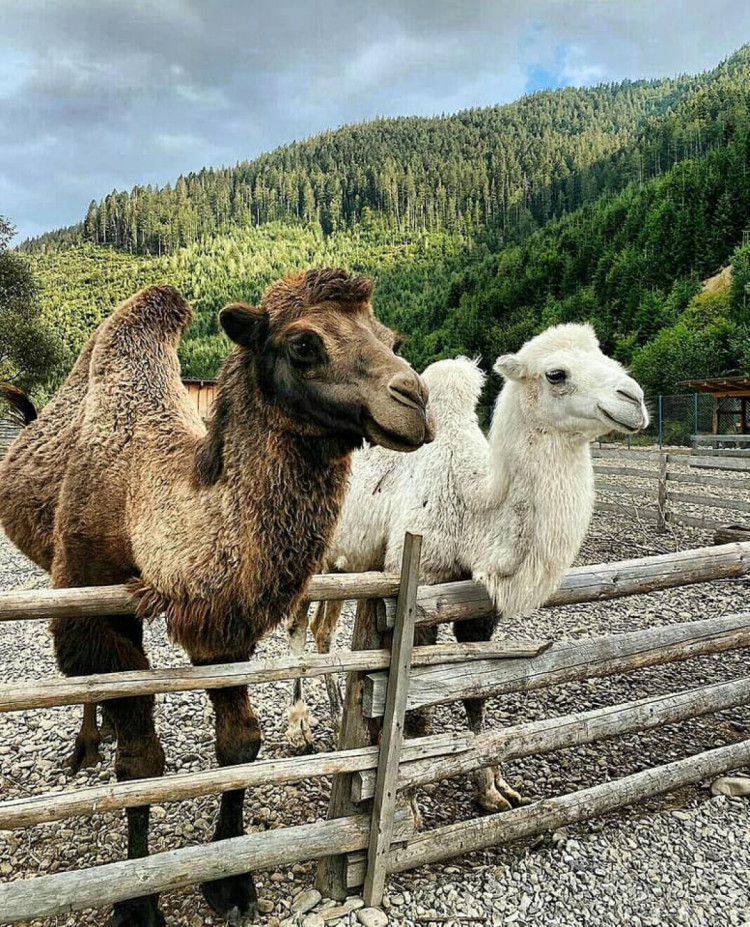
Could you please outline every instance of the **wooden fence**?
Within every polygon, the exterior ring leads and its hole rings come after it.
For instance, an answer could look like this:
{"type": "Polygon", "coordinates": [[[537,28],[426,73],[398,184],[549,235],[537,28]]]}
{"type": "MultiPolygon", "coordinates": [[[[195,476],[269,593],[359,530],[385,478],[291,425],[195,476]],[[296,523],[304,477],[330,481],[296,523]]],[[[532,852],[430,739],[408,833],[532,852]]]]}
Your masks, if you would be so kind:
{"type": "Polygon", "coordinates": [[[11,445],[21,432],[21,426],[7,420],[0,419],[0,459],[4,457],[11,445]]]}
{"type": "MultiPolygon", "coordinates": [[[[328,819],[90,868],[0,884],[0,918],[7,924],[98,906],[244,872],[318,859],[318,888],[336,899],[362,887],[367,904],[379,904],[388,874],[573,823],[750,763],[750,741],[735,743],[580,791],[510,811],[415,834],[410,816],[396,804],[397,791],[502,762],[620,736],[747,704],[750,699],[750,677],[473,735],[465,733],[443,734],[402,741],[405,710],[475,696],[496,695],[607,675],[750,645],[750,612],[573,641],[513,641],[412,647],[415,624],[451,622],[492,612],[485,590],[472,582],[418,587],[420,537],[407,536],[401,575],[371,574],[315,577],[310,587],[311,598],[359,599],[352,651],[218,666],[108,674],[67,679],[54,678],[0,685],[0,711],[16,711],[148,693],[171,692],[315,676],[338,670],[348,673],[342,733],[338,751],[86,788],[0,802],[0,828],[5,830],[156,802],[176,801],[245,787],[296,782],[315,776],[333,776],[328,819]]],[[[733,544],[572,569],[547,605],[590,602],[750,573],[750,543],[733,544]]],[[[130,612],[132,607],[123,586],[94,589],[35,590],[0,594],[0,621],[130,612]]]]}
{"type": "Polygon", "coordinates": [[[626,513],[657,525],[658,530],[665,531],[668,523],[714,530],[730,523],[750,524],[750,459],[746,458],[750,451],[729,449],[717,450],[695,448],[689,455],[614,448],[594,448],[592,453],[596,478],[598,511],[626,513]],[[601,499],[602,494],[622,501],[601,499]],[[744,491],[746,498],[739,498],[744,491]]]}

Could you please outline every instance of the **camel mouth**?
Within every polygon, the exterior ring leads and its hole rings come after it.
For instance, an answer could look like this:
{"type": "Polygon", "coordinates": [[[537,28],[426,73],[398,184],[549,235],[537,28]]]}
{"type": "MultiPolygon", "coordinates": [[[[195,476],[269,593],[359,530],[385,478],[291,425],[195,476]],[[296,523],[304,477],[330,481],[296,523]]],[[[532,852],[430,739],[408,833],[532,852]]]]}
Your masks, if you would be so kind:
{"type": "Polygon", "coordinates": [[[422,430],[420,436],[414,439],[407,435],[390,431],[378,424],[373,418],[368,416],[364,422],[364,431],[366,439],[374,444],[391,450],[403,452],[411,452],[416,450],[431,439],[426,428],[422,430]]]}
{"type": "Polygon", "coordinates": [[[630,434],[634,434],[641,430],[643,423],[636,426],[631,425],[623,422],[612,415],[599,404],[598,410],[606,420],[614,425],[619,430],[630,434]]]}

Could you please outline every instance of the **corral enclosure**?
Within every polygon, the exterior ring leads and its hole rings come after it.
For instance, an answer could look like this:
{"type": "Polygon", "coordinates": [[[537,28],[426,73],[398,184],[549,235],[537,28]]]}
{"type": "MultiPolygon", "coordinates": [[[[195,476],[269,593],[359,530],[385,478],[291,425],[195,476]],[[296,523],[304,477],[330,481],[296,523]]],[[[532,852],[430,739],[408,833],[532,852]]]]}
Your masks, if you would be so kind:
{"type": "MultiPolygon", "coordinates": [[[[615,476],[614,481],[626,487],[635,479],[647,479],[638,491],[642,499],[621,494],[617,510],[597,514],[584,554],[585,561],[599,563],[640,555],[668,554],[666,571],[675,583],[704,578],[720,575],[726,578],[709,583],[648,592],[654,585],[643,587],[639,596],[608,602],[601,601],[601,591],[625,582],[635,573],[622,567],[596,569],[590,579],[600,591],[588,604],[581,600],[580,582],[574,582],[554,607],[537,612],[520,628],[507,629],[506,637],[531,641],[533,646],[558,640],[550,652],[498,662],[499,651],[495,653],[494,667],[487,667],[483,675],[480,664],[473,661],[461,665],[449,664],[450,692],[436,698],[434,686],[443,677],[438,666],[413,669],[412,699],[424,698],[419,691],[429,691],[428,699],[447,703],[438,709],[437,732],[430,744],[412,745],[403,756],[408,766],[402,766],[403,781],[429,783],[435,770],[463,776],[446,782],[429,784],[423,792],[426,822],[425,834],[413,838],[405,848],[392,850],[389,866],[395,870],[430,861],[455,850],[456,844],[479,832],[485,835],[476,846],[485,846],[535,831],[530,823],[547,814],[547,827],[558,828],[565,822],[558,817],[566,801],[563,795],[579,788],[601,789],[602,800],[613,793],[607,782],[643,773],[650,767],[663,765],[715,747],[730,750],[730,758],[720,757],[715,763],[745,765],[750,761],[740,743],[748,723],[744,675],[749,671],[745,650],[728,650],[712,657],[711,648],[720,640],[730,647],[746,643],[747,616],[724,617],[742,611],[746,588],[744,548],[733,547],[725,553],[718,549],[688,561],[668,553],[680,548],[692,548],[711,539],[705,530],[667,519],[663,534],[655,533],[656,526],[629,507],[650,509],[657,498],[659,461],[647,463],[645,458],[640,462],[620,459],[619,463],[649,470],[649,477],[615,476]],[[470,807],[466,773],[477,760],[477,745],[467,745],[460,706],[452,705],[452,699],[468,692],[458,677],[463,677],[473,693],[478,683],[491,691],[504,693],[492,701],[493,732],[479,751],[484,759],[506,757],[513,782],[535,798],[557,798],[508,815],[493,816],[476,823],[476,813],[470,807]],[[614,633],[619,640],[635,634],[635,664],[619,668],[633,670],[626,675],[609,676],[605,685],[597,683],[590,649],[581,650],[582,639],[610,639],[614,633]],[[628,709],[644,728],[660,725],[649,733],[633,736],[640,726],[623,729],[613,741],[587,746],[588,740],[573,737],[580,712],[591,714],[584,722],[588,731],[601,732],[602,726],[623,720],[622,710],[613,707],[646,698],[649,703],[628,709]],[[652,635],[656,652],[665,646],[681,648],[694,655],[704,653],[687,662],[645,668],[643,635],[652,635]],[[529,671],[521,668],[527,664],[551,671],[561,644],[570,657],[557,685],[538,689],[529,683],[529,671]],[[553,753],[534,756],[527,752],[539,753],[540,737],[551,736],[553,753]],[[667,694],[680,691],[677,714],[667,718],[658,711],[676,711],[667,694]],[[701,720],[688,720],[699,711],[724,709],[722,714],[701,720]],[[430,839],[430,831],[437,827],[449,828],[438,840],[430,839]],[[571,675],[571,666],[581,665],[584,652],[587,666],[571,675]],[[693,642],[697,635],[700,642],[697,651],[693,642]],[[710,572],[722,563],[719,574],[710,572]],[[701,619],[701,628],[692,624],[701,619]]],[[[490,918],[502,913],[501,923],[516,910],[523,912],[516,920],[522,923],[554,904],[570,909],[572,896],[556,898],[553,884],[527,894],[533,900],[523,909],[523,894],[515,894],[515,876],[524,871],[531,879],[536,861],[550,857],[560,884],[565,885],[565,858],[575,856],[575,849],[563,850],[567,842],[584,846],[598,839],[596,826],[580,825],[578,842],[566,836],[526,854],[514,863],[514,851],[500,847],[450,864],[451,874],[461,874],[460,882],[471,883],[479,871],[495,886],[491,903],[484,908],[458,895],[451,901],[437,893],[429,874],[438,873],[441,882],[447,879],[443,865],[391,877],[386,898],[393,921],[418,919],[417,906],[435,913],[436,923],[450,923],[450,914],[468,916],[476,909],[490,918]]],[[[40,707],[34,710],[1,716],[8,735],[3,744],[19,736],[24,750],[1,753],[0,770],[11,784],[9,797],[22,799],[0,810],[0,818],[7,824],[28,823],[28,815],[43,809],[43,819],[49,821],[57,802],[34,800],[28,793],[42,794],[54,784],[56,792],[71,796],[61,801],[62,810],[78,794],[85,800],[81,787],[110,781],[111,765],[84,774],[79,783],[69,783],[57,771],[58,764],[71,745],[77,713],[69,708],[40,707]],[[41,766],[20,756],[37,756],[41,749],[44,756],[41,766]],[[3,810],[12,816],[2,818],[3,810]]],[[[76,869],[83,865],[100,864],[120,858],[124,827],[117,814],[104,808],[118,806],[105,804],[93,816],[75,817],[60,824],[40,824],[24,830],[12,830],[1,860],[9,860],[12,876],[76,869]],[[88,847],[82,857],[79,847],[88,847]],[[71,837],[76,849],[70,852],[71,837]]],[[[160,730],[165,739],[170,773],[205,770],[212,765],[209,729],[203,694],[179,692],[165,696],[160,708],[160,730]]],[[[299,781],[262,787],[263,799],[251,796],[248,802],[253,824],[274,831],[279,824],[289,827],[326,816],[329,793],[325,783],[309,774],[299,781]]],[[[2,667],[5,682],[28,676],[50,676],[49,646],[42,621],[3,622],[4,652],[17,654],[2,667]],[[17,641],[25,642],[20,654],[17,641]]],[[[213,798],[207,797],[166,804],[163,815],[158,815],[155,851],[172,850],[178,845],[196,844],[195,851],[202,852],[210,831],[209,819],[213,798]]],[[[276,860],[270,881],[264,881],[261,891],[267,906],[273,902],[268,921],[287,918],[294,893],[310,886],[315,876],[310,864],[290,866],[276,860]]],[[[280,761],[289,752],[281,737],[283,713],[288,696],[288,685],[270,681],[257,688],[256,700],[266,736],[266,755],[280,761]]],[[[668,826],[688,827],[690,817],[703,820],[703,802],[692,792],[678,792],[671,802],[647,805],[650,812],[641,825],[641,839],[647,839],[650,819],[658,837],[666,814],[668,826]],[[671,817],[670,805],[680,808],[686,819],[671,817]]],[[[474,615],[483,606],[481,597],[467,591],[454,594],[426,589],[418,595],[419,617],[443,620],[468,606],[474,615]]],[[[207,909],[193,892],[168,896],[168,922],[192,924],[190,911],[198,907],[202,924],[214,923],[207,909]]],[[[385,709],[385,676],[370,672],[364,680],[365,714],[381,714],[385,709]]],[[[163,627],[148,629],[155,666],[185,662],[161,638],[163,627]]],[[[347,792],[354,800],[372,795],[376,785],[372,758],[354,774],[358,793],[347,792]]],[[[700,907],[710,901],[719,913],[728,899],[711,895],[711,885],[704,885],[700,903],[693,897],[692,923],[701,923],[700,907]]],[[[320,685],[313,689],[313,698],[322,721],[319,737],[320,747],[332,747],[320,685]]],[[[67,685],[71,701],[70,680],[59,689],[35,686],[37,705],[53,705],[67,685]]],[[[614,847],[621,834],[625,840],[631,815],[622,812],[607,826],[614,847]]],[[[5,693],[4,709],[20,706],[31,692],[15,687],[5,693]]],[[[336,756],[323,756],[303,760],[311,769],[332,771],[336,756]]],[[[255,770],[237,772],[255,782],[272,776],[268,768],[255,763],[255,770]]],[[[718,828],[726,828],[728,819],[738,836],[742,833],[741,821],[734,821],[731,801],[718,828]]],[[[96,912],[57,921],[61,923],[98,923],[96,912]]],[[[668,897],[661,899],[667,917],[659,922],[680,923],[668,897]]],[[[716,849],[725,876],[732,881],[733,853],[724,858],[716,849]]],[[[387,605],[369,618],[386,625],[393,610],[387,605]]],[[[264,657],[279,652],[280,638],[272,638],[264,648],[264,657]]],[[[349,868],[364,876],[362,856],[349,860],[349,868]]],[[[698,764],[699,779],[718,770],[698,764]]],[[[101,875],[94,884],[97,894],[89,896],[101,900],[101,875]]],[[[620,867],[625,850],[610,861],[610,866],[620,867]]],[[[341,653],[341,665],[358,666],[341,653]]],[[[360,609],[360,638],[367,613],[360,609]]],[[[614,474],[599,474],[598,479],[612,481],[614,474]]],[[[4,584],[17,586],[18,574],[4,584]]],[[[572,914],[580,918],[584,912],[573,907],[572,914]]],[[[602,881],[611,873],[602,865],[602,881]]],[[[263,668],[250,663],[251,674],[263,668]]],[[[623,923],[604,918],[598,923],[623,923]]],[[[713,846],[709,825],[706,840],[713,846]]],[[[598,458],[597,467],[610,465],[598,458]]],[[[33,923],[50,924],[55,921],[41,920],[33,923]]],[[[158,785],[169,788],[168,779],[158,785]]],[[[616,656],[608,649],[608,660],[616,656]]],[[[585,892],[578,901],[585,904],[585,892]]],[[[409,835],[402,830],[396,837],[409,835]]],[[[581,921],[560,920],[565,924],[581,921]]],[[[659,571],[666,573],[663,561],[659,571]]],[[[11,874],[3,868],[4,878],[11,874]]]]}

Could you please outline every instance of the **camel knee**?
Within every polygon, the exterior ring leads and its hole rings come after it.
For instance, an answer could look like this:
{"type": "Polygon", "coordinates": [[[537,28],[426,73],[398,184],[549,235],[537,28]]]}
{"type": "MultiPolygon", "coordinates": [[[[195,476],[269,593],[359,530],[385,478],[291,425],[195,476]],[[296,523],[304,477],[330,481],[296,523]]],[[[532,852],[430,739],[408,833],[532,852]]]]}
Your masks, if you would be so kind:
{"type": "Polygon", "coordinates": [[[310,627],[316,643],[316,647],[319,653],[329,653],[342,608],[343,602],[330,602],[319,602],[310,623],[310,627]]]}
{"type": "Polygon", "coordinates": [[[254,762],[260,750],[262,739],[262,735],[259,723],[255,717],[246,719],[231,732],[217,735],[216,746],[216,752],[217,760],[220,766],[234,765],[254,762]]]}
{"type": "Polygon", "coordinates": [[[163,775],[165,766],[165,755],[158,737],[155,733],[149,737],[132,740],[124,738],[121,744],[119,736],[115,764],[115,770],[118,781],[127,781],[146,778],[159,777],[163,775]]]}

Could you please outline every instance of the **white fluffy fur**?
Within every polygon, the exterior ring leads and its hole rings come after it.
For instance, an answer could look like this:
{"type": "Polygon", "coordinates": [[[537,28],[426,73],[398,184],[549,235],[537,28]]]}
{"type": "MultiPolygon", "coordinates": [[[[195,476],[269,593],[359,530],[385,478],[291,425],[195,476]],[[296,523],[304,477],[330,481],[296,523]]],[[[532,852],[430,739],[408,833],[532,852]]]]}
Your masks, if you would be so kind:
{"type": "MultiPolygon", "coordinates": [[[[518,619],[546,601],[576,556],[587,531],[594,505],[594,481],[589,442],[620,424],[620,430],[635,431],[649,422],[641,390],[618,363],[602,354],[592,328],[584,325],[562,325],[550,328],[527,343],[517,354],[500,357],[494,367],[506,380],[495,406],[488,442],[479,426],[475,409],[485,379],[476,362],[463,358],[434,362],[423,374],[439,429],[434,442],[407,456],[372,446],[355,453],[349,492],[327,561],[332,570],[348,572],[383,569],[398,572],[406,530],[422,534],[422,577],[425,582],[445,582],[472,576],[485,585],[497,609],[500,629],[516,628],[518,619]],[[547,374],[558,369],[567,372],[565,384],[548,383],[547,374]]],[[[490,778],[480,775],[478,800],[486,808],[503,807],[490,778]]],[[[329,625],[339,613],[329,605],[329,625]]]]}

